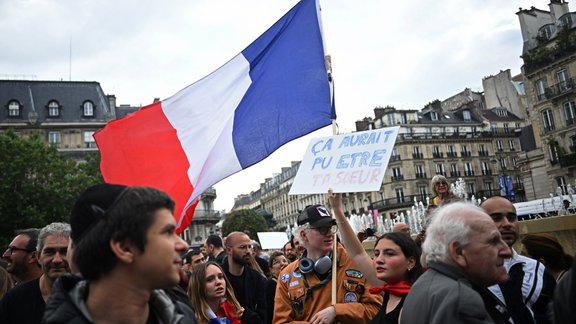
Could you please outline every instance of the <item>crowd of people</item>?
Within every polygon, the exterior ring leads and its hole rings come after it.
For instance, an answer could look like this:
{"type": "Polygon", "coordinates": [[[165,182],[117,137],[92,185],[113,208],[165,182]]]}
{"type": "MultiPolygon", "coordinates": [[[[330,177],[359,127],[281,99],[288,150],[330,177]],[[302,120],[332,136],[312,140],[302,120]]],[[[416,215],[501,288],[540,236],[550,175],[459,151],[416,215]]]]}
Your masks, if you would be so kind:
{"type": "Polygon", "coordinates": [[[567,255],[556,237],[549,233],[526,235],[519,241],[519,254],[514,247],[519,239],[519,227],[514,204],[502,197],[491,197],[477,206],[459,200],[451,194],[445,177],[437,176],[432,181],[435,194],[430,208],[425,231],[412,236],[407,224],[397,223],[392,232],[374,238],[371,257],[362,241],[367,235],[355,233],[343,211],[340,194],[328,192],[329,206],[317,205],[307,206],[300,214],[291,239],[278,251],[264,251],[258,242],[242,231],[233,232],[224,237],[210,235],[202,245],[189,246],[176,232],[173,200],[163,192],[152,188],[102,184],[91,187],[82,193],[71,210],[69,223],[51,223],[40,229],[18,230],[2,256],[4,262],[0,270],[0,323],[255,323],[576,323],[576,283],[572,256],[567,255]]]}

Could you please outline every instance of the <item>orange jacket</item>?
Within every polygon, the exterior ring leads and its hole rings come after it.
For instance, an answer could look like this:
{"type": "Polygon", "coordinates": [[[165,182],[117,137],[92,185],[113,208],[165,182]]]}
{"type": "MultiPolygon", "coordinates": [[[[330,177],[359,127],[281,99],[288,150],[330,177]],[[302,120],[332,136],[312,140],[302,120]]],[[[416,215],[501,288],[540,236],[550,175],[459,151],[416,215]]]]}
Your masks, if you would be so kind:
{"type": "Polygon", "coordinates": [[[325,284],[313,290],[310,297],[306,299],[307,288],[302,277],[305,276],[309,287],[313,287],[320,282],[315,273],[302,274],[298,267],[298,261],[291,263],[279,274],[274,303],[274,324],[293,323],[308,323],[313,315],[331,305],[332,280],[337,280],[337,301],[335,305],[336,315],[336,322],[347,323],[366,323],[378,313],[382,303],[381,295],[373,295],[369,293],[365,278],[347,255],[345,250],[339,243],[338,248],[338,266],[337,275],[325,284]]]}

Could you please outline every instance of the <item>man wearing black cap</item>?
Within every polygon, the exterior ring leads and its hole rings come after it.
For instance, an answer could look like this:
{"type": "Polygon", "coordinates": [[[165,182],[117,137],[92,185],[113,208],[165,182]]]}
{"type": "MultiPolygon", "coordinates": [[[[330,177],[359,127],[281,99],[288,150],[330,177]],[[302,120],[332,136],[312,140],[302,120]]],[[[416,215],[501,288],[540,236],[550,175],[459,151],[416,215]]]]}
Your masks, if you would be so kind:
{"type": "Polygon", "coordinates": [[[156,189],[143,187],[128,187],[116,185],[102,184],[87,189],[76,202],[72,210],[70,220],[72,231],[71,236],[74,248],[73,261],[84,278],[69,276],[61,277],[55,284],[52,295],[47,303],[44,318],[44,323],[117,323],[121,322],[138,323],[195,323],[193,310],[181,302],[172,300],[162,289],[176,285],[180,278],[181,254],[188,250],[188,245],[175,233],[176,227],[173,215],[174,202],[168,195],[156,189]]]}
{"type": "Polygon", "coordinates": [[[373,318],[381,307],[381,298],[377,295],[371,295],[367,289],[364,276],[353,263],[342,246],[338,244],[337,267],[337,274],[331,273],[334,234],[337,230],[336,222],[331,216],[325,206],[321,205],[308,206],[299,216],[295,236],[304,246],[306,250],[300,259],[290,264],[280,273],[276,293],[273,323],[286,323],[294,321],[304,321],[312,323],[332,323],[336,322],[347,323],[364,323],[373,318]],[[337,280],[337,300],[335,305],[331,305],[332,280],[337,280]]]}

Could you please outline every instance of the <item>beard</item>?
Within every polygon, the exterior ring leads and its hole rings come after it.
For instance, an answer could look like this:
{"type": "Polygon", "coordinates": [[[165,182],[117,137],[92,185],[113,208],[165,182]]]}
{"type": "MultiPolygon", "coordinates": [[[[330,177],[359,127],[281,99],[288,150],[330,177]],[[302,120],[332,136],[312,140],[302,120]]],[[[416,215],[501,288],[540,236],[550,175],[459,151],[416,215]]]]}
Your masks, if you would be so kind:
{"type": "Polygon", "coordinates": [[[242,256],[235,253],[233,253],[232,258],[235,263],[241,265],[250,265],[250,257],[248,256],[242,256]]]}

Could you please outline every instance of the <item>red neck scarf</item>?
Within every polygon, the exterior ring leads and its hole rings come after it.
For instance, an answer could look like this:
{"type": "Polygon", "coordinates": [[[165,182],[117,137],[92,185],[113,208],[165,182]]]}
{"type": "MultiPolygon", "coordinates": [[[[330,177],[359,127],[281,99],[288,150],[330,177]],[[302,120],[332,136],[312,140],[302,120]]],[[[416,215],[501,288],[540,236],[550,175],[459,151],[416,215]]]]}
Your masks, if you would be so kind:
{"type": "Polygon", "coordinates": [[[407,295],[410,290],[411,286],[410,282],[405,281],[401,281],[395,284],[385,284],[379,287],[372,288],[368,289],[371,294],[381,294],[384,290],[384,292],[388,292],[394,295],[401,296],[407,295]]]}

